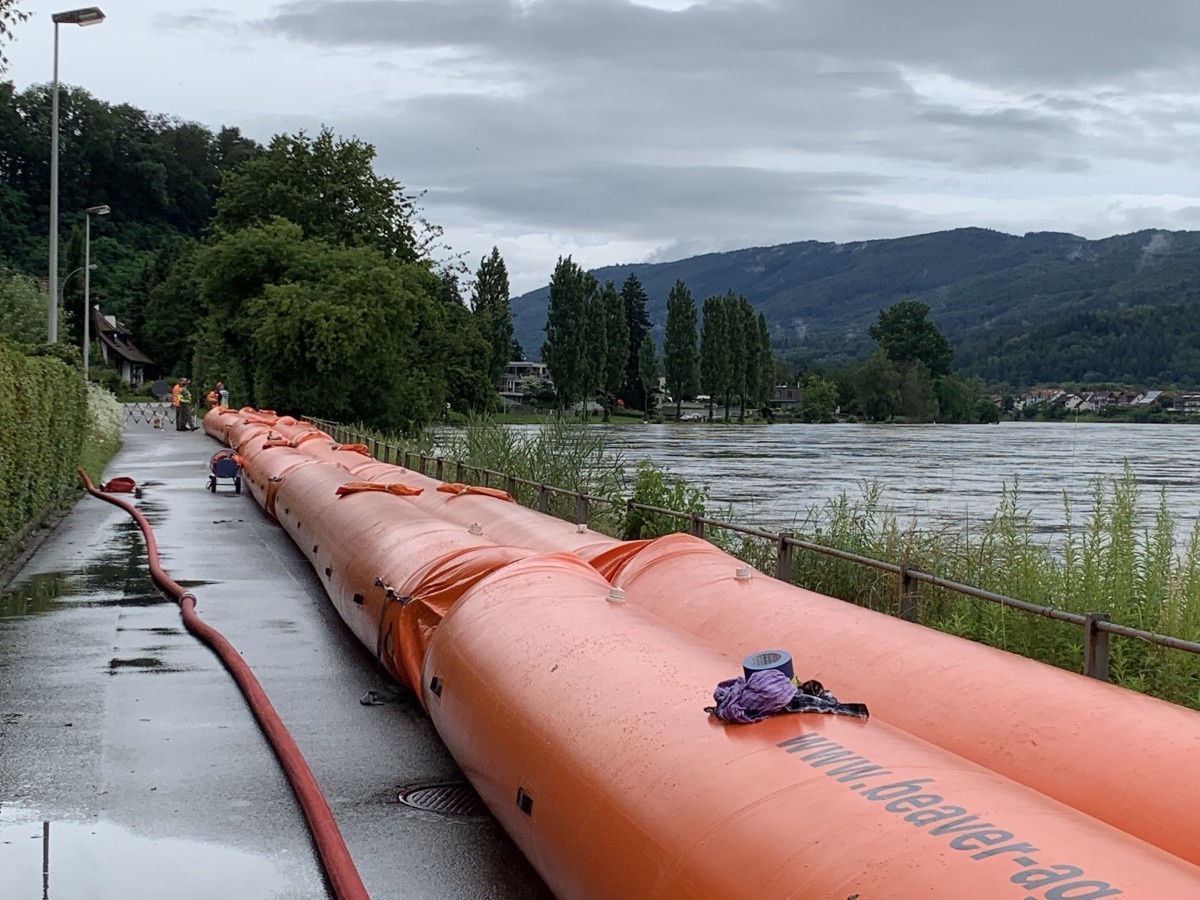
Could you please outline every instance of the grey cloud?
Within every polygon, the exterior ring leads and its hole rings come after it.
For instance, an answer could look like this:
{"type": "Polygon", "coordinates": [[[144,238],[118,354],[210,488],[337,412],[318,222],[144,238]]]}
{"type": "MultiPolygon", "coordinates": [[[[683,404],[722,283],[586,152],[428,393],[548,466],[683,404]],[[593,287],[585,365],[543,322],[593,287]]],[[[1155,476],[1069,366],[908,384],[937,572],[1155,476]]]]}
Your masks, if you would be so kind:
{"type": "Polygon", "coordinates": [[[646,239],[693,228],[702,220],[706,229],[742,231],[745,226],[766,221],[793,218],[799,210],[830,207],[835,200],[859,196],[892,180],[864,173],[799,174],[730,167],[606,166],[592,163],[539,172],[521,172],[518,178],[456,188],[432,189],[428,195],[429,203],[444,207],[465,205],[478,214],[554,229],[582,229],[646,239]]]}
{"type": "Polygon", "coordinates": [[[259,27],[303,41],[354,46],[459,47],[462,51],[539,63],[601,59],[612,64],[631,63],[646,71],[668,71],[682,64],[730,68],[738,62],[754,66],[754,57],[788,54],[843,61],[868,60],[925,68],[988,83],[1077,85],[1165,69],[1190,62],[1200,31],[1200,7],[1184,0],[1158,0],[1153,4],[1135,4],[1120,0],[1013,0],[1000,4],[963,3],[959,0],[841,0],[750,0],[746,2],[700,2],[678,12],[649,9],[624,0],[560,0],[523,4],[507,0],[349,0],[303,0],[283,5],[259,27]]]}
{"type": "MultiPolygon", "coordinates": [[[[646,242],[663,254],[799,239],[853,240],[970,224],[1013,229],[993,205],[992,220],[963,221],[961,214],[922,212],[919,198],[960,210],[972,194],[991,201],[1036,182],[1041,195],[1079,196],[1128,191],[1120,179],[1124,162],[1161,166],[1195,159],[1195,143],[1187,128],[1200,110],[1183,92],[1197,74],[1191,50],[1200,34],[1200,6],[1173,0],[1139,6],[1115,0],[1020,0],[984,5],[951,0],[776,0],[700,2],[675,13],[621,0],[345,0],[304,0],[277,6],[272,17],[243,25],[277,38],[329,49],[364,48],[385,81],[409,52],[454,89],[405,98],[371,113],[325,115],[339,133],[360,135],[378,147],[380,168],[424,195],[430,218],[448,224],[494,222],[512,234],[557,234],[646,242]]],[[[1185,213],[1122,207],[1109,210],[1104,221],[1142,225],[1186,219],[1185,213]]],[[[1104,232],[1098,223],[1058,222],[1048,216],[1033,227],[1104,232]]]]}
{"type": "Polygon", "coordinates": [[[245,27],[243,23],[230,19],[226,10],[208,7],[198,7],[176,13],[159,13],[154,18],[154,24],[160,29],[167,32],[187,32],[212,31],[227,33],[237,33],[245,27]]]}

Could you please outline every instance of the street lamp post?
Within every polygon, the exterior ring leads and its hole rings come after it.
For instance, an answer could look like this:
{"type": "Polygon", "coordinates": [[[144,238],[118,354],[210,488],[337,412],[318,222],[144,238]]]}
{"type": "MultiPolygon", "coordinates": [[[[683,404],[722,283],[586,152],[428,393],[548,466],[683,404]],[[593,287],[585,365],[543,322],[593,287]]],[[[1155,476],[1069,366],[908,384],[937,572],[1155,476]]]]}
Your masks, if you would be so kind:
{"type": "Polygon", "coordinates": [[[92,215],[108,215],[111,211],[108,205],[99,205],[86,209],[85,246],[85,277],[83,321],[83,374],[86,381],[89,371],[90,339],[90,273],[95,268],[90,262],[90,224],[92,215]]]}
{"type": "Polygon", "coordinates": [[[57,342],[58,267],[58,113],[59,107],[58,92],[59,24],[72,24],[83,26],[98,24],[104,20],[105,14],[97,7],[87,7],[53,14],[54,30],[54,61],[52,95],[51,132],[51,152],[50,211],[48,292],[49,301],[48,342],[52,344],[57,342]]]}

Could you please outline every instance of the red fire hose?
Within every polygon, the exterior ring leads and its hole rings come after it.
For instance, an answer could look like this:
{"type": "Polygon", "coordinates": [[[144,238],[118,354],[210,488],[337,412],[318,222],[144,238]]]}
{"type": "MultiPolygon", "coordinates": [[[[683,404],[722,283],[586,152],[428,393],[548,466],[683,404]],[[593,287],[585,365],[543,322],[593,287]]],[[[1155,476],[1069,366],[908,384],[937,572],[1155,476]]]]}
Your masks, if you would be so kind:
{"type": "Polygon", "coordinates": [[[159,564],[156,541],[150,524],[143,514],[131,504],[96,489],[81,467],[78,472],[87,490],[91,495],[124,509],[136,520],[145,538],[151,575],[155,584],[179,604],[185,628],[215,652],[235,680],[285,772],[304,814],[329,882],[337,900],[369,900],[369,896],[346,847],[335,820],[310,768],[252,671],[229,641],[201,620],[195,611],[196,598],[168,576],[159,564]]]}

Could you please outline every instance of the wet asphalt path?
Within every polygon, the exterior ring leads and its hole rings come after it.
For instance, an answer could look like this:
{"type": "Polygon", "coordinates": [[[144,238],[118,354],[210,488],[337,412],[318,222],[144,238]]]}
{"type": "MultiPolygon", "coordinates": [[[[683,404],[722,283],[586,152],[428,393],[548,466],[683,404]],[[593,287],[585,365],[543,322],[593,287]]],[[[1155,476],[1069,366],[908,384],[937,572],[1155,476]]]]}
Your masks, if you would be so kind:
{"type": "MultiPolygon", "coordinates": [[[[150,582],[141,534],[124,511],[86,495],[0,591],[0,897],[78,900],[324,898],[328,895],[301,813],[270,749],[227,673],[210,651],[184,631],[175,605],[160,598],[150,582]]],[[[131,475],[145,490],[138,504],[154,526],[163,568],[198,597],[198,613],[232,642],[250,664],[319,781],[372,899],[544,900],[551,895],[490,815],[466,802],[462,816],[406,806],[397,797],[413,787],[463,781],[414,698],[396,695],[332,609],[307,564],[281,529],[267,520],[252,499],[223,482],[215,495],[205,488],[210,454],[221,448],[202,433],[159,432],[144,424],[129,426],[124,447],[105,476],[131,475]],[[366,706],[359,701],[371,689],[388,701],[366,706]]]]}

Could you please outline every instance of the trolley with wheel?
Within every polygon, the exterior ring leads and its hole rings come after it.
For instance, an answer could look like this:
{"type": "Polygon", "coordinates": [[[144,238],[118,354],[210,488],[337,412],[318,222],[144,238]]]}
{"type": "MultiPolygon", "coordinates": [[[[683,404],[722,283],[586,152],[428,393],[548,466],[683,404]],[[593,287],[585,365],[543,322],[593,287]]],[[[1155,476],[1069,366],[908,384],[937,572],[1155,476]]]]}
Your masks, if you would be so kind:
{"type": "Polygon", "coordinates": [[[240,494],[242,481],[241,474],[241,459],[233,450],[222,450],[212,456],[209,463],[210,471],[207,483],[207,487],[210,492],[216,493],[219,480],[232,481],[235,493],[240,494]]]}

